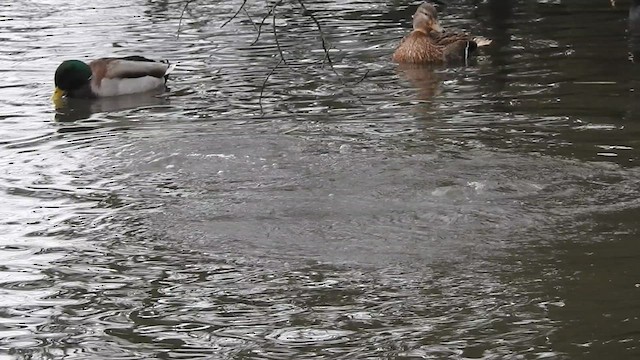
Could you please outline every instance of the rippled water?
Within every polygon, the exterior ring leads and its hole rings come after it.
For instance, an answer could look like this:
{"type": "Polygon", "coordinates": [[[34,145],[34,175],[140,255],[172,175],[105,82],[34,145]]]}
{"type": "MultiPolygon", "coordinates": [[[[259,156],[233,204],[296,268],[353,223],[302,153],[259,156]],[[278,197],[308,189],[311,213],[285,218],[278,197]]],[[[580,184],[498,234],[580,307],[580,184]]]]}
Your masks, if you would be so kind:
{"type": "Polygon", "coordinates": [[[413,7],[408,3],[354,1],[305,3],[321,26],[334,68],[327,62],[315,22],[303,14],[297,2],[282,2],[265,22],[257,43],[257,25],[268,12],[266,3],[252,2],[225,26],[242,2],[193,1],[182,14],[184,1],[113,1],[107,2],[22,0],[0,4],[0,202],[0,353],[3,358],[139,358],[524,359],[628,359],[640,357],[638,216],[640,209],[638,66],[629,60],[628,2],[599,0],[454,2],[441,15],[445,27],[462,28],[495,40],[469,67],[435,68],[398,67],[388,61],[394,47],[407,30],[413,7]],[[57,111],[50,104],[53,71],[62,59],[138,54],[180,62],[167,97],[143,95],[90,102],[76,101],[57,111]],[[286,62],[280,66],[276,38],[286,62]]]}

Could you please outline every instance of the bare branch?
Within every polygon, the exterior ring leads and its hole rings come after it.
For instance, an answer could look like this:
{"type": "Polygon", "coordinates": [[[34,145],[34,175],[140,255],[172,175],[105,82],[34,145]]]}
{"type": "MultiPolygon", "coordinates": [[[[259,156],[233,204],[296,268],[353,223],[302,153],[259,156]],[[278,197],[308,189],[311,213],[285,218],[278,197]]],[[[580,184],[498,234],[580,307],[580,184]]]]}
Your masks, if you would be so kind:
{"type": "Polygon", "coordinates": [[[187,0],[183,8],[179,19],[179,23],[177,32],[176,37],[178,40],[180,33],[182,20],[185,12],[188,6],[193,0],[187,0]]]}
{"type": "Polygon", "coordinates": [[[280,65],[283,61],[285,59],[281,58],[277,64],[273,67],[264,80],[262,85],[260,89],[259,103],[261,114],[264,114],[264,112],[262,104],[263,95],[267,82],[270,77],[280,65]]]}
{"type": "Polygon", "coordinates": [[[273,12],[272,23],[274,38],[277,48],[283,63],[288,66],[288,64],[285,58],[281,47],[280,44],[277,33],[276,20],[276,16],[275,5],[273,9],[273,12]]]}
{"type": "Polygon", "coordinates": [[[371,70],[367,69],[364,75],[357,81],[352,85],[356,85],[362,82],[367,76],[370,71],[371,70]]]}
{"type": "MultiPolygon", "coordinates": [[[[329,52],[325,52],[323,58],[321,62],[321,67],[324,69],[325,62],[327,61],[327,58],[329,54],[329,52]]],[[[331,50],[332,47],[329,47],[328,50],[331,50]]]]}
{"type": "Polygon", "coordinates": [[[258,31],[258,29],[250,15],[246,9],[245,7],[243,10],[250,22],[253,25],[254,29],[254,30],[258,31]]]}
{"type": "Polygon", "coordinates": [[[235,18],[236,18],[239,13],[243,10],[247,2],[247,0],[243,0],[243,1],[242,5],[238,9],[231,18],[230,18],[221,25],[221,28],[228,24],[230,22],[235,18]]]}
{"type": "Polygon", "coordinates": [[[320,34],[322,47],[325,54],[326,59],[328,62],[332,71],[337,75],[341,82],[342,82],[340,74],[335,70],[329,51],[325,37],[320,24],[316,17],[307,9],[302,0],[297,0],[303,10],[304,14],[305,15],[312,19],[318,29],[320,34]]]}
{"type": "Polygon", "coordinates": [[[274,4],[269,10],[267,14],[263,17],[259,25],[258,26],[258,33],[256,38],[252,44],[250,45],[253,45],[257,43],[260,37],[261,33],[262,26],[267,18],[269,17],[276,7],[280,5],[281,4],[283,0],[280,0],[274,4]]]}

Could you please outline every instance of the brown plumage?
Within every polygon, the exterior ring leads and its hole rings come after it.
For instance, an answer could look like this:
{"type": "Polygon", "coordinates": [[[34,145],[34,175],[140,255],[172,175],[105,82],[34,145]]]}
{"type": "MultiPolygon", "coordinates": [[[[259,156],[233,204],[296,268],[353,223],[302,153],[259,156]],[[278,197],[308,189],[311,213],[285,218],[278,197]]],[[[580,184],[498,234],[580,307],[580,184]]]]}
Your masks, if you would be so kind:
{"type": "Polygon", "coordinates": [[[424,3],[418,7],[413,17],[413,31],[402,40],[393,55],[393,61],[400,63],[437,63],[460,62],[466,60],[473,51],[479,46],[488,45],[492,41],[482,38],[472,38],[467,34],[445,33],[441,27],[438,20],[436,8],[432,4],[424,3]]]}

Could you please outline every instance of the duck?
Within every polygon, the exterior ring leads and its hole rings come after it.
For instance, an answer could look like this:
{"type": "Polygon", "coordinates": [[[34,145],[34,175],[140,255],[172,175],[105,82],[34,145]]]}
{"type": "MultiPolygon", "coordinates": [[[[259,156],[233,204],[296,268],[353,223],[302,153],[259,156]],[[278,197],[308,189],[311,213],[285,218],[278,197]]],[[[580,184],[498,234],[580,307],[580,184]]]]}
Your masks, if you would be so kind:
{"type": "Polygon", "coordinates": [[[420,5],[413,16],[413,30],[401,40],[392,57],[393,61],[397,63],[432,64],[440,64],[458,62],[465,62],[478,47],[489,45],[492,41],[483,37],[473,37],[467,34],[446,32],[439,23],[437,9],[432,3],[427,2],[420,5]]]}
{"type": "Polygon", "coordinates": [[[168,76],[175,68],[175,64],[171,64],[167,61],[156,61],[138,55],[118,58],[114,57],[100,58],[87,63],[79,60],[66,60],[57,67],[54,78],[55,88],[52,98],[54,102],[59,102],[63,97],[91,99],[147,92],[151,90],[165,86],[168,76]]]}

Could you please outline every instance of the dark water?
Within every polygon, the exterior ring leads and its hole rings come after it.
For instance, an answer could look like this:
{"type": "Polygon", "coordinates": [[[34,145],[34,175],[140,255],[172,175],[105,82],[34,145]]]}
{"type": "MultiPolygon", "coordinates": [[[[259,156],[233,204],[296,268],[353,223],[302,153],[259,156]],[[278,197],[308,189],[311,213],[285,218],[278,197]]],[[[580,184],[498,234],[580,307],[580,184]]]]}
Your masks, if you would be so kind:
{"type": "Polygon", "coordinates": [[[590,1],[452,1],[441,18],[445,27],[465,29],[494,39],[494,44],[466,68],[399,68],[388,61],[396,43],[407,31],[412,8],[405,2],[310,2],[306,4],[321,25],[335,70],[327,63],[315,23],[303,14],[296,2],[283,2],[276,10],[276,35],[287,64],[280,64],[270,16],[256,45],[256,24],[266,15],[266,4],[250,1],[237,18],[221,28],[242,3],[195,1],[186,10],[177,35],[183,3],[172,1],[57,2],[21,0],[0,4],[0,215],[0,357],[34,359],[106,359],[176,358],[287,359],[632,359],[640,357],[640,246],[638,239],[640,208],[640,68],[629,60],[628,2],[590,1]],[[136,54],[181,62],[166,98],[143,95],[91,103],[75,102],[56,112],[50,102],[52,75],[61,59],[136,54]]]}

